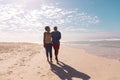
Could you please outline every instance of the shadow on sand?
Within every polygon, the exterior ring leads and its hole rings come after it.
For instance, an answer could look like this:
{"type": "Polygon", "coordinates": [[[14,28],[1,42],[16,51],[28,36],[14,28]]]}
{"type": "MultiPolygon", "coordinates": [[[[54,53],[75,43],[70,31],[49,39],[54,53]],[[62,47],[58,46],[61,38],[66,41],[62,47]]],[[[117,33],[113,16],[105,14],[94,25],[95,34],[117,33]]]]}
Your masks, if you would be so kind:
{"type": "Polygon", "coordinates": [[[61,80],[72,80],[72,78],[77,78],[83,80],[89,80],[90,78],[91,77],[86,74],[78,71],[66,64],[62,62],[59,62],[58,65],[57,65],[50,63],[49,62],[51,69],[51,71],[57,75],[61,80]]]}

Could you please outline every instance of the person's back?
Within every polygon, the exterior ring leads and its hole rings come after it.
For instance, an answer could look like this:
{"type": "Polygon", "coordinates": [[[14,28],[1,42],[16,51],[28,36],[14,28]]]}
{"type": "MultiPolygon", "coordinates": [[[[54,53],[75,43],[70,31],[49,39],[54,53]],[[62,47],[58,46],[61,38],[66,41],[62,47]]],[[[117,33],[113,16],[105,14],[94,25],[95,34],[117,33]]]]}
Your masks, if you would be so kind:
{"type": "Polygon", "coordinates": [[[54,50],[55,56],[55,58],[58,64],[58,56],[59,48],[60,44],[61,34],[58,30],[57,32],[57,27],[55,25],[54,30],[52,33],[52,42],[54,50]]]}
{"type": "Polygon", "coordinates": [[[55,44],[60,44],[60,41],[59,41],[61,38],[61,33],[59,31],[56,31],[52,32],[52,43],[55,44]]]}

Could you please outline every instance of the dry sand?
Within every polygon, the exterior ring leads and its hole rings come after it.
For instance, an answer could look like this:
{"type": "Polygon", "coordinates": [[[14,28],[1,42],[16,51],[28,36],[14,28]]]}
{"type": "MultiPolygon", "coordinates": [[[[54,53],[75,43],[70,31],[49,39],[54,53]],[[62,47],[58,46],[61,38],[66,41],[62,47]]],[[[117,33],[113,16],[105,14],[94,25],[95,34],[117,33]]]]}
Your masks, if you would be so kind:
{"type": "Polygon", "coordinates": [[[29,43],[0,43],[0,80],[120,80],[120,62],[116,60],[108,59],[101,57],[89,54],[84,51],[85,50],[73,48],[62,45],[60,49],[59,58],[60,61],[59,64],[57,64],[54,58],[54,54],[53,57],[53,63],[48,63],[46,59],[45,52],[45,51],[42,45],[35,44],[29,43]]]}

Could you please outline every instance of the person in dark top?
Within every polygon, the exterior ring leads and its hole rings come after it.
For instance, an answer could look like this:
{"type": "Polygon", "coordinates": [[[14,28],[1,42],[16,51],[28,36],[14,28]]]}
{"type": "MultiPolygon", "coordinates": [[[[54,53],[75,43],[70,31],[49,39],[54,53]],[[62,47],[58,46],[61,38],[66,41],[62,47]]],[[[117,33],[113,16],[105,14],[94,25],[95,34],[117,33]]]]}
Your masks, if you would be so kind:
{"type": "Polygon", "coordinates": [[[58,56],[60,44],[61,34],[57,29],[57,25],[56,27],[55,25],[54,30],[52,33],[52,42],[54,50],[55,58],[58,64],[58,56]]]}

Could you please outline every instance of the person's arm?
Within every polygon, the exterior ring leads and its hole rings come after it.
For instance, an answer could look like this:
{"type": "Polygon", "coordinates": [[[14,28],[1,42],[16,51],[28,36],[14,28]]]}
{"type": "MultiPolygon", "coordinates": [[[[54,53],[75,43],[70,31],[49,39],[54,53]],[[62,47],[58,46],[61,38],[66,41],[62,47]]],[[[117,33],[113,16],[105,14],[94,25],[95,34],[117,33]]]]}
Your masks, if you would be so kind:
{"type": "Polygon", "coordinates": [[[59,41],[61,38],[61,33],[59,31],[59,41]]]}
{"type": "Polygon", "coordinates": [[[45,33],[44,31],[43,38],[43,45],[45,48],[45,33]]]}

